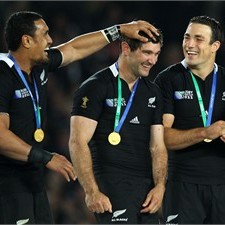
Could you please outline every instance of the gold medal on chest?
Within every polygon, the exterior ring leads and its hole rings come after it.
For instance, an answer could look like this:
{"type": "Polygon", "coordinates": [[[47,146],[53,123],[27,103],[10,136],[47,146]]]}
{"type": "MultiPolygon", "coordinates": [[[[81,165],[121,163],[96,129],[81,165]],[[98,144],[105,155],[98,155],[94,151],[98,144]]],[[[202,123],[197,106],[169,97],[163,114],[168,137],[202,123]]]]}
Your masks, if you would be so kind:
{"type": "Polygon", "coordinates": [[[43,141],[44,137],[44,131],[41,129],[36,129],[36,131],[34,133],[34,139],[38,142],[39,142],[43,141]]]}
{"type": "Polygon", "coordinates": [[[120,143],[121,139],[121,138],[120,134],[114,131],[115,132],[110,133],[108,137],[108,140],[111,145],[118,145],[120,143]]]}

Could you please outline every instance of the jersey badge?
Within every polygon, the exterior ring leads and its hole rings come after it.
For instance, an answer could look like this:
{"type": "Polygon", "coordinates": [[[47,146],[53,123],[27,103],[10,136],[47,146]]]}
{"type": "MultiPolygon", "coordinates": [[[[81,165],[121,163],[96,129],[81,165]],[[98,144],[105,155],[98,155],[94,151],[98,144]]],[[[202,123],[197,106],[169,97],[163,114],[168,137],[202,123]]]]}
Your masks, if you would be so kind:
{"type": "Polygon", "coordinates": [[[155,107],[154,103],[156,99],[156,97],[151,97],[153,98],[149,98],[148,101],[148,107],[151,108],[156,108],[156,105],[155,107]]]}
{"type": "Polygon", "coordinates": [[[15,99],[19,99],[29,97],[30,95],[30,94],[26,88],[18,90],[15,90],[14,97],[15,99]]]}
{"type": "Polygon", "coordinates": [[[121,218],[120,216],[126,212],[126,209],[121,209],[123,210],[118,210],[113,212],[113,215],[111,220],[112,222],[119,221],[128,221],[128,218],[121,218]]]}
{"type": "Polygon", "coordinates": [[[184,91],[175,91],[174,94],[174,99],[176,100],[189,99],[193,99],[193,91],[186,90],[184,91]]]}
{"type": "Polygon", "coordinates": [[[82,102],[83,101],[81,105],[82,108],[87,108],[87,102],[90,100],[86,97],[88,96],[86,96],[82,98],[82,102]]]}

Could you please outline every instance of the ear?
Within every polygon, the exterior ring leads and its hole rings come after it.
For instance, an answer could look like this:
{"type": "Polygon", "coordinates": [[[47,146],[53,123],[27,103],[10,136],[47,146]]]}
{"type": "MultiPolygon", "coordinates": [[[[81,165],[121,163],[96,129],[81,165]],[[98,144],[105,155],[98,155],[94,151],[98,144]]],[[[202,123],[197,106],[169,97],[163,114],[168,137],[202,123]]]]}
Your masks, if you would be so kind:
{"type": "Polygon", "coordinates": [[[127,42],[122,42],[121,45],[122,52],[125,56],[126,55],[130,52],[130,48],[127,42]]]}
{"type": "Polygon", "coordinates": [[[22,43],[23,47],[24,47],[28,49],[30,48],[32,40],[32,37],[28,35],[23,35],[22,38],[22,43]]]}
{"type": "Polygon", "coordinates": [[[212,52],[216,52],[220,47],[221,43],[219,41],[215,41],[212,45],[212,52]]]}

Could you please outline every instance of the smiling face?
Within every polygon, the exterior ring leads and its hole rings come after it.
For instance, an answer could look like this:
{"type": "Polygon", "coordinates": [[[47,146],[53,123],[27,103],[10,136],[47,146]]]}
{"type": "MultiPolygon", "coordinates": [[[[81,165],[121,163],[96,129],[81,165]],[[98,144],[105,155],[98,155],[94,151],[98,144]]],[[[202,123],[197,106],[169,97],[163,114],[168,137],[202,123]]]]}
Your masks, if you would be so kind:
{"type": "Polygon", "coordinates": [[[130,69],[135,76],[137,77],[141,76],[143,77],[147,77],[149,74],[150,69],[155,65],[158,60],[158,56],[159,56],[161,50],[161,46],[160,43],[155,43],[149,42],[141,45],[137,50],[133,51],[129,51],[129,56],[128,61],[130,68],[130,69]]]}
{"type": "Polygon", "coordinates": [[[36,21],[35,22],[36,30],[33,37],[29,36],[30,40],[30,44],[29,49],[30,59],[33,63],[34,65],[42,63],[48,62],[48,55],[46,51],[51,45],[52,44],[52,40],[48,32],[50,32],[49,31],[48,27],[43,19],[41,19],[36,21]]]}
{"type": "Polygon", "coordinates": [[[212,30],[209,26],[197,23],[190,23],[188,26],[186,31],[184,35],[183,44],[183,51],[187,65],[192,68],[201,68],[214,63],[215,59],[216,52],[218,49],[218,42],[211,43],[212,34],[212,30]]]}

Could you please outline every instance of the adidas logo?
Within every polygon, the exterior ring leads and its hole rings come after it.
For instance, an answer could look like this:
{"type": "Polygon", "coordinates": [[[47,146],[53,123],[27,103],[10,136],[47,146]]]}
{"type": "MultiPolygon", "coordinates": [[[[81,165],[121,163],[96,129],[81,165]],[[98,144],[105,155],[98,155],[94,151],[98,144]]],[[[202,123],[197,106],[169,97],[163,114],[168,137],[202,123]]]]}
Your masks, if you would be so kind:
{"type": "Polygon", "coordinates": [[[130,123],[136,124],[140,124],[140,123],[137,116],[131,120],[130,119],[130,123]]]}

